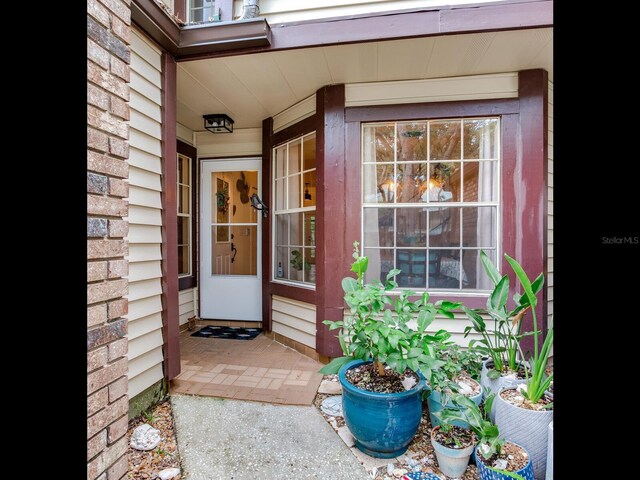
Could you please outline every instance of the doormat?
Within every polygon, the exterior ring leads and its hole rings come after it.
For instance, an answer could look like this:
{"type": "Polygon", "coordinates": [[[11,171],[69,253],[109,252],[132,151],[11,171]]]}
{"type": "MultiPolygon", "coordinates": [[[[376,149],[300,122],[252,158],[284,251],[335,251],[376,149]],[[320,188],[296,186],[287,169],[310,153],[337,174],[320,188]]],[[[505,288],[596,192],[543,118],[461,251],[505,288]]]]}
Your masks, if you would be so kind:
{"type": "Polygon", "coordinates": [[[191,334],[191,336],[199,337],[220,338],[243,340],[251,340],[260,334],[263,330],[260,328],[244,328],[236,327],[214,326],[206,326],[191,334]]]}

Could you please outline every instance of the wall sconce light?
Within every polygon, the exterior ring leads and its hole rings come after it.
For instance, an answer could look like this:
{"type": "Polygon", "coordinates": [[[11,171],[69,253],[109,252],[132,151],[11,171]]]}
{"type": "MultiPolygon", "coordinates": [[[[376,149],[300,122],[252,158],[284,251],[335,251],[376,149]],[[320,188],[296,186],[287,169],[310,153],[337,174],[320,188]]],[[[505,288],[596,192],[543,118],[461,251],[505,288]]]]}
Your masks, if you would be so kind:
{"type": "Polygon", "coordinates": [[[213,133],[233,133],[233,128],[234,120],[225,114],[209,114],[203,115],[204,121],[204,127],[208,130],[213,133]]]}
{"type": "Polygon", "coordinates": [[[269,208],[263,203],[259,196],[255,193],[253,193],[250,198],[251,204],[252,207],[257,210],[262,211],[264,219],[265,218],[267,217],[269,208]]]}

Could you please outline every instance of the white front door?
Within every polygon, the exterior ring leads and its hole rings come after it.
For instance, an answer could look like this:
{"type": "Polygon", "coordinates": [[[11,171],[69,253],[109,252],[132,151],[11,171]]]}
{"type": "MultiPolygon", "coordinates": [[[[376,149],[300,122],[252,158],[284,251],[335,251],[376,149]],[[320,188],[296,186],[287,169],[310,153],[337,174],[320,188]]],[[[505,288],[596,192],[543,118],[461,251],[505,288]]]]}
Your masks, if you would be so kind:
{"type": "Polygon", "coordinates": [[[243,158],[230,160],[201,160],[201,201],[200,286],[201,318],[206,319],[217,319],[247,321],[262,321],[261,288],[261,217],[259,212],[251,206],[250,198],[253,193],[261,194],[261,158],[243,158]]]}

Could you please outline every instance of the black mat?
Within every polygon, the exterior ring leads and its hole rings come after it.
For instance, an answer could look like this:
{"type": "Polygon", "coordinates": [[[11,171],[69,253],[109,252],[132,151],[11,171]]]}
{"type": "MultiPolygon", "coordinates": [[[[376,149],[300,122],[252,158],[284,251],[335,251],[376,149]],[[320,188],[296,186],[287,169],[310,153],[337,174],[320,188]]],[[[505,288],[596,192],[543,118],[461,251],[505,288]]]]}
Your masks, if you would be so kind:
{"type": "Polygon", "coordinates": [[[263,330],[260,328],[242,328],[218,326],[206,326],[195,332],[191,336],[199,337],[220,338],[243,340],[251,340],[260,334],[263,330]]]}

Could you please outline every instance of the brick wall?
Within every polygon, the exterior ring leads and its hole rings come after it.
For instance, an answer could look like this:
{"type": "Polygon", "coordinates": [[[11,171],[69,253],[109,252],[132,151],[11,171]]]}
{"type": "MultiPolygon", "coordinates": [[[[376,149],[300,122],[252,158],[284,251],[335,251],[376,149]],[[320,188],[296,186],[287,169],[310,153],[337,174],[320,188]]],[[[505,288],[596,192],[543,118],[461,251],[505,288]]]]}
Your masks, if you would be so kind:
{"type": "Polygon", "coordinates": [[[87,403],[88,479],[111,480],[126,478],[128,468],[126,435],[128,420],[127,369],[127,304],[128,282],[127,243],[128,225],[125,219],[128,215],[129,98],[130,38],[131,31],[130,0],[88,0],[87,34],[87,212],[88,261],[87,276],[87,372],[88,378],[87,403]]]}

